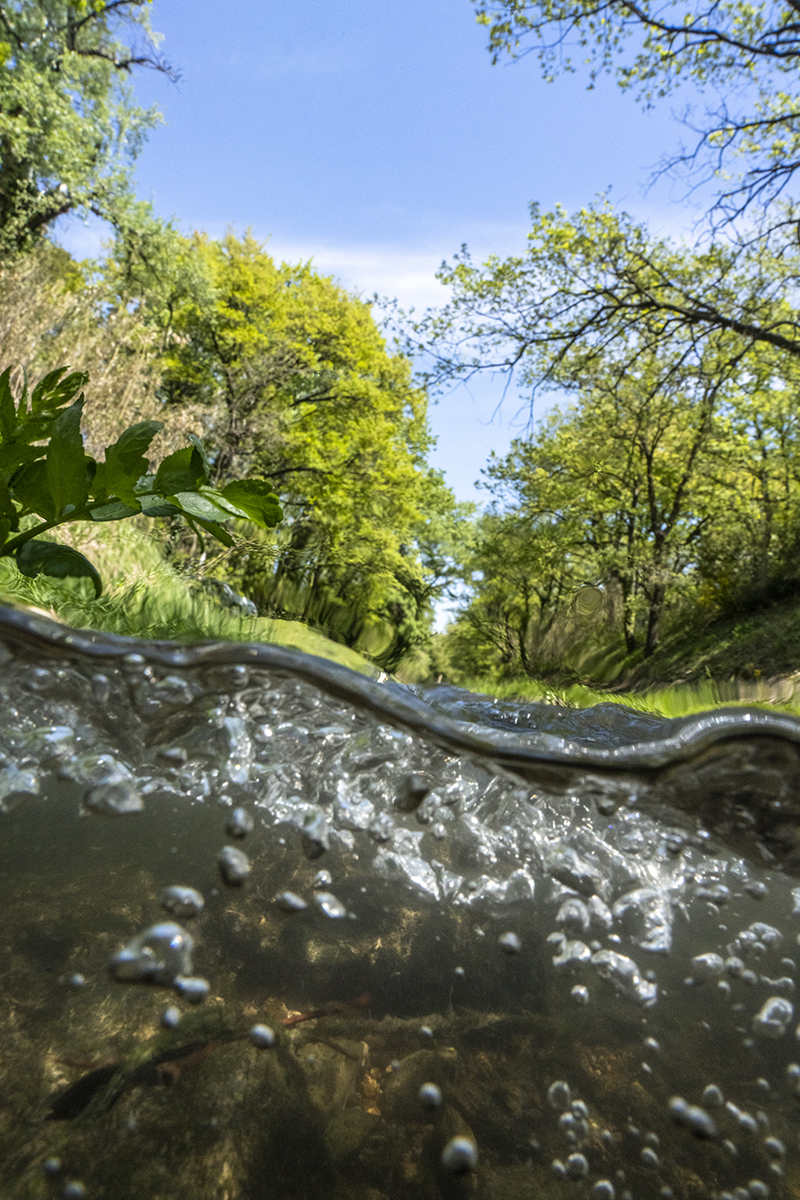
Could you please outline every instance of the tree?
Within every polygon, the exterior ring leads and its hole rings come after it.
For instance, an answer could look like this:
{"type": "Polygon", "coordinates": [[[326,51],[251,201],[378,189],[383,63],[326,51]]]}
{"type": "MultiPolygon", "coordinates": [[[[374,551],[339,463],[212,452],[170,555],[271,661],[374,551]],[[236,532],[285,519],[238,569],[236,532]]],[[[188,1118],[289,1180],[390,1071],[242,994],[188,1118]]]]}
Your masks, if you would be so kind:
{"type": "Polygon", "coordinates": [[[132,199],[131,166],[149,130],[160,120],[158,111],[137,106],[125,81],[137,67],[154,69],[174,78],[174,74],[155,49],[158,39],[149,26],[148,0],[21,0],[13,4],[0,4],[0,260],[36,245],[57,218],[67,213],[94,214],[110,222],[121,233],[136,221],[137,209],[132,199]]]}
{"type": "Polygon", "coordinates": [[[452,265],[444,264],[437,278],[452,289],[452,301],[439,312],[430,312],[410,331],[410,346],[435,355],[435,365],[427,378],[434,382],[479,370],[520,371],[522,382],[534,389],[544,383],[571,389],[600,363],[622,381],[643,356],[662,364],[666,379],[678,366],[706,370],[712,362],[729,372],[761,347],[772,347],[795,359],[800,358],[800,320],[788,299],[800,268],[798,255],[787,248],[779,255],[763,245],[739,247],[718,243],[697,251],[649,237],[645,229],[604,203],[569,216],[561,209],[544,214],[533,204],[527,254],[502,260],[492,256],[481,267],[473,264],[465,247],[452,265]]]}
{"type": "MultiPolygon", "coordinates": [[[[388,351],[367,304],[313,270],[311,263],[277,264],[249,233],[240,239],[231,234],[217,243],[200,234],[184,242],[176,260],[153,274],[145,263],[125,263],[119,269],[120,302],[125,288],[141,289],[145,311],[161,328],[165,347],[160,395],[165,415],[188,408],[204,413],[205,433],[214,480],[221,484],[233,473],[263,475],[279,486],[288,519],[276,543],[263,541],[235,558],[241,584],[266,612],[314,622],[350,645],[369,641],[383,665],[390,669],[411,646],[428,635],[437,588],[424,564],[417,540],[429,505],[437,512],[454,508],[453,496],[429,470],[425,457],[431,444],[424,392],[413,385],[408,360],[388,351]]],[[[159,258],[150,247],[148,263],[159,258]]]]}
{"type": "Polygon", "coordinates": [[[583,574],[590,579],[594,563],[588,562],[569,521],[561,513],[556,517],[534,512],[527,502],[516,459],[524,444],[516,441],[504,462],[492,459],[488,471],[492,481],[488,486],[496,498],[494,505],[479,517],[474,532],[472,552],[465,560],[472,595],[457,615],[455,626],[448,630],[448,639],[459,667],[472,677],[484,675],[498,662],[503,672],[521,671],[532,676],[545,670],[549,636],[574,591],[574,580],[583,574]]]}
{"type": "MultiPolygon", "coordinates": [[[[575,68],[570,53],[576,49],[590,65],[590,87],[600,73],[614,74],[624,89],[635,89],[646,106],[671,93],[686,81],[716,94],[716,101],[695,128],[696,144],[667,164],[705,172],[705,179],[725,178],[711,214],[716,223],[728,223],[748,213],[766,212],[789,188],[800,165],[800,96],[794,83],[800,58],[800,31],[795,0],[764,0],[760,3],[670,0],[665,5],[648,0],[476,0],[477,21],[489,28],[489,43],[495,63],[503,52],[517,57],[535,50],[546,79],[575,68]],[[742,172],[724,175],[734,160],[746,163],[742,172]],[[725,91],[744,106],[732,108],[725,91]]],[[[798,224],[798,211],[793,200],[770,218],[771,228],[798,224]]]]}
{"type": "Polygon", "coordinates": [[[665,602],[685,583],[687,572],[695,566],[703,533],[720,511],[720,491],[715,481],[725,448],[722,384],[675,373],[669,390],[660,382],[664,369],[655,368],[620,383],[598,371],[576,405],[551,415],[529,442],[516,442],[506,461],[491,463],[487,473],[494,483],[512,488],[534,534],[544,521],[559,537],[562,571],[568,577],[570,594],[583,584],[597,582],[616,588],[621,602],[625,643],[630,653],[643,641],[644,656],[650,656],[658,645],[665,602]]]}

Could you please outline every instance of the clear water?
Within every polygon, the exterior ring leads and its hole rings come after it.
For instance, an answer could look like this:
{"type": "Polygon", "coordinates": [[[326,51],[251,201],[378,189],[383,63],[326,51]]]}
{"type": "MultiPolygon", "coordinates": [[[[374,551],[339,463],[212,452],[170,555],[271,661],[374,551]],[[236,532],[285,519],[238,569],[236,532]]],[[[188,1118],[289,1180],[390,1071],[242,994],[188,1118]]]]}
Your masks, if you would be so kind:
{"type": "Polygon", "coordinates": [[[749,1200],[800,1196],[800,1009],[795,992],[800,956],[800,722],[740,708],[672,722],[608,705],[579,713],[533,704],[498,703],[449,688],[413,689],[374,683],[334,665],[274,647],[152,645],[65,630],[36,617],[0,612],[0,913],[3,1020],[0,1024],[0,1197],[95,1197],[110,1200],[436,1200],[440,1197],[749,1200]]]}

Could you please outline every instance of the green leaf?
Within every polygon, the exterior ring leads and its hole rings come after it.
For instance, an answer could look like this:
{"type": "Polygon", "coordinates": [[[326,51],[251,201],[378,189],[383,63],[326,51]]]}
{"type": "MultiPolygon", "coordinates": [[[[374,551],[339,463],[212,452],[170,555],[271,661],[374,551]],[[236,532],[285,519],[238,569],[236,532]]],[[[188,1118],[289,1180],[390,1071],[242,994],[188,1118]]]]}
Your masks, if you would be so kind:
{"type": "Polygon", "coordinates": [[[93,521],[107,521],[120,520],[135,515],[141,511],[141,506],[135,507],[124,503],[120,501],[115,501],[90,510],[90,516],[93,521]]]}
{"type": "Polygon", "coordinates": [[[178,506],[183,512],[196,518],[214,522],[227,519],[232,515],[226,510],[217,505],[204,494],[194,491],[181,492],[169,497],[170,502],[178,506]]]}
{"type": "Polygon", "coordinates": [[[199,453],[203,462],[204,478],[203,482],[207,483],[210,477],[211,470],[206,450],[201,440],[196,435],[189,433],[188,439],[192,445],[199,453]]]}
{"type": "Polygon", "coordinates": [[[78,400],[57,417],[46,457],[47,479],[50,494],[52,497],[55,517],[66,515],[66,510],[74,511],[83,508],[88,497],[90,480],[87,476],[87,457],[84,452],[80,428],[84,399],[82,393],[78,400]]]}
{"type": "Polygon", "coordinates": [[[162,496],[167,497],[180,492],[196,490],[197,486],[205,482],[205,468],[203,457],[194,445],[175,452],[163,460],[156,473],[153,486],[153,490],[162,496]]]}
{"type": "Polygon", "coordinates": [[[0,550],[5,543],[10,532],[18,530],[19,526],[19,518],[9,490],[6,484],[0,481],[0,550]]]}
{"type": "Polygon", "coordinates": [[[219,490],[209,487],[202,487],[196,494],[204,498],[223,512],[226,516],[239,519],[249,519],[249,513],[244,509],[236,505],[222,494],[219,490]]]}
{"type": "Polygon", "coordinates": [[[27,465],[12,478],[9,485],[13,498],[21,504],[24,512],[33,512],[49,522],[55,518],[55,506],[49,490],[46,462],[41,459],[27,465]]]}
{"type": "Polygon", "coordinates": [[[92,579],[96,598],[102,594],[102,584],[99,574],[86,557],[70,547],[49,541],[32,539],[20,546],[15,555],[17,566],[21,573],[32,579],[41,574],[56,578],[77,577],[86,577],[92,579]]]}
{"type": "Polygon", "coordinates": [[[140,495],[141,510],[143,514],[149,517],[164,517],[180,515],[181,510],[173,504],[156,495],[148,494],[140,495]]]}
{"type": "Polygon", "coordinates": [[[200,518],[187,516],[187,523],[197,532],[195,526],[199,526],[227,547],[232,547],[234,544],[233,539],[229,533],[221,526],[215,523],[200,518]]]}
{"type": "Polygon", "coordinates": [[[12,442],[15,434],[17,422],[16,408],[10,386],[10,379],[11,369],[9,366],[0,377],[0,435],[5,443],[12,442]]]}
{"type": "Polygon", "coordinates": [[[15,444],[0,446],[0,472],[7,473],[39,458],[44,458],[47,448],[42,446],[30,446],[15,444]]]}
{"type": "Polygon", "coordinates": [[[107,495],[116,497],[140,511],[140,505],[133,488],[140,478],[147,473],[149,464],[145,454],[155,436],[163,427],[163,423],[156,421],[144,421],[132,426],[123,433],[117,441],[105,450],[105,486],[107,495]]]}
{"type": "Polygon", "coordinates": [[[68,368],[62,367],[50,373],[41,380],[34,389],[31,398],[31,413],[45,412],[60,408],[80,392],[89,379],[88,373],[80,372],[75,372],[63,379],[59,379],[68,368]]]}
{"type": "Polygon", "coordinates": [[[245,479],[227,484],[222,490],[222,496],[246,512],[250,519],[263,528],[274,528],[283,518],[283,513],[278,498],[272,491],[268,482],[260,479],[245,479]]]}

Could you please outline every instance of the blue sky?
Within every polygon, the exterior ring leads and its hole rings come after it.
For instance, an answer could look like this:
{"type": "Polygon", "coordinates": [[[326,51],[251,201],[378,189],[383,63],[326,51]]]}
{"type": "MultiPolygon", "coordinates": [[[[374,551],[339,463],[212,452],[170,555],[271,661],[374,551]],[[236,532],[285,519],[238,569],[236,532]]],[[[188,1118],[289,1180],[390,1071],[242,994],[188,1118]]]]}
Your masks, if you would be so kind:
{"type": "MultiPolygon", "coordinates": [[[[474,257],[523,251],[530,201],[576,209],[610,186],[612,199],[662,234],[689,230],[696,213],[683,200],[685,186],[664,181],[645,189],[660,158],[678,147],[683,131],[674,114],[685,98],[646,114],[609,79],[588,92],[583,72],[545,84],[532,55],[514,65],[491,66],[485,31],[476,25],[470,0],[302,0],[294,5],[248,0],[153,0],[152,25],[164,35],[161,51],[183,74],[177,86],[152,73],[137,75],[134,88],[141,104],[159,103],[167,123],[153,132],[137,163],[138,192],[163,217],[175,217],[183,230],[204,229],[213,236],[250,227],[278,259],[312,259],[319,270],[367,297],[377,292],[419,309],[447,298],[434,276],[439,264],[467,241],[474,257]]],[[[521,401],[512,392],[493,419],[503,388],[502,380],[482,379],[439,400],[429,415],[439,442],[432,458],[461,499],[481,499],[473,485],[491,449],[506,450],[521,401]]],[[[102,230],[73,220],[59,230],[62,242],[80,257],[98,253],[102,230]]]]}

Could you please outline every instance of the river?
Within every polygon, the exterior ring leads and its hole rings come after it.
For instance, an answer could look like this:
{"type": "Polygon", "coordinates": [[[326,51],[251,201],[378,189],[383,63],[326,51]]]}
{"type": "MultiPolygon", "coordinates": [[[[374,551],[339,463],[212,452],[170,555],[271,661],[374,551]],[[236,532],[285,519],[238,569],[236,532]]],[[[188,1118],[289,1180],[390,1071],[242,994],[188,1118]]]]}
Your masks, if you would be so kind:
{"type": "Polygon", "coordinates": [[[0,611],[0,899],[4,1020],[0,1029],[0,1197],[115,1200],[569,1200],[788,1200],[800,1196],[800,1013],[796,997],[800,925],[800,720],[767,710],[727,708],[673,721],[608,704],[582,711],[374,681],[323,660],[271,645],[148,643],[69,629],[36,615],[0,611]]]}

